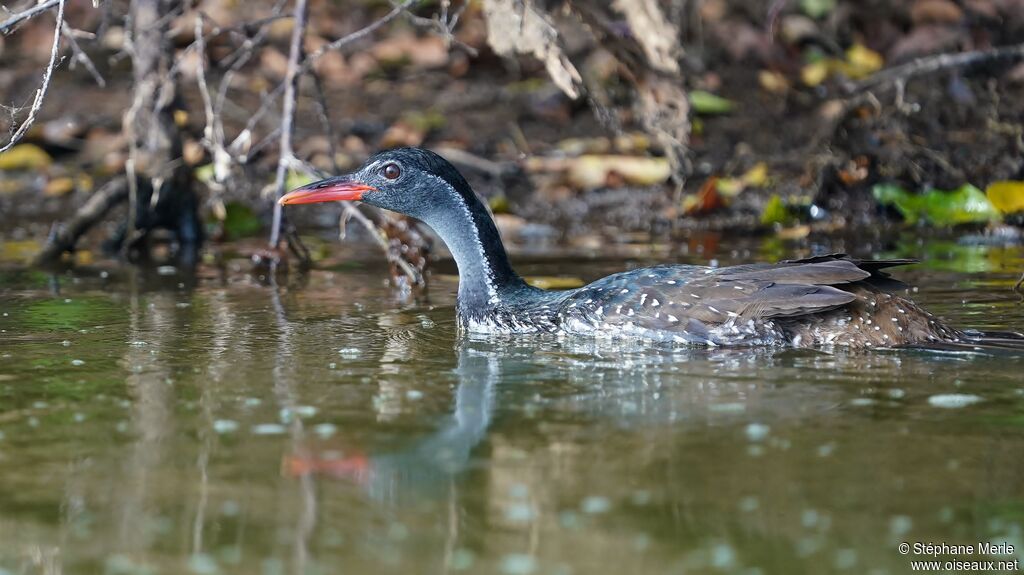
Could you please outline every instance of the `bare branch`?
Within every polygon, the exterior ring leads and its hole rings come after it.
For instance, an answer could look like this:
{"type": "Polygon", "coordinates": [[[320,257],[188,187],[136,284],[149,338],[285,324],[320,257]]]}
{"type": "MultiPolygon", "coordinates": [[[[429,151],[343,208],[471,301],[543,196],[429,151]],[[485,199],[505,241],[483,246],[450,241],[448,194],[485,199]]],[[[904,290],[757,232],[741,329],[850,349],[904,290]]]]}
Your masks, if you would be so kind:
{"type": "Polygon", "coordinates": [[[72,63],[76,62],[82,64],[100,87],[106,87],[106,81],[98,71],[94,63],[84,51],[78,43],[76,36],[83,35],[87,38],[94,37],[94,35],[73,29],[64,21],[62,25],[64,36],[68,41],[73,53],[72,63]]]}
{"type": "Polygon", "coordinates": [[[322,46],[312,53],[307,56],[302,63],[302,72],[305,72],[312,68],[316,61],[329,51],[336,50],[348,44],[365,37],[392,20],[398,16],[418,0],[404,0],[395,6],[392,10],[380,19],[363,28],[322,46]]]}
{"type": "Polygon", "coordinates": [[[63,0],[47,0],[47,1],[36,5],[12,16],[0,23],[0,33],[7,34],[9,29],[23,21],[31,18],[59,4],[63,7],[63,0]]]}
{"type": "Polygon", "coordinates": [[[4,152],[12,147],[23,137],[34,122],[38,113],[41,108],[50,84],[53,72],[56,67],[64,19],[65,0],[59,0],[58,10],[49,63],[44,72],[41,86],[37,90],[27,118],[21,124],[12,135],[9,142],[0,148],[0,152],[4,152]]]}
{"type": "Polygon", "coordinates": [[[279,155],[275,184],[272,226],[270,240],[270,248],[275,250],[279,246],[281,229],[282,207],[277,201],[285,191],[287,171],[295,159],[292,147],[292,139],[297,93],[301,73],[300,69],[308,10],[307,0],[296,0],[295,20],[291,38],[287,72],[284,83],[285,90],[282,114],[282,124],[279,155]]]}
{"type": "Polygon", "coordinates": [[[951,54],[941,54],[918,58],[907,63],[883,70],[851,86],[848,92],[855,94],[863,92],[890,84],[904,83],[911,78],[947,69],[968,67],[999,60],[1013,61],[1024,59],[1024,44],[1008,46],[951,54]]]}
{"type": "Polygon", "coordinates": [[[129,190],[128,180],[122,177],[111,181],[90,196],[88,200],[66,224],[54,227],[46,244],[36,258],[37,263],[47,263],[56,261],[65,252],[73,250],[78,239],[89,229],[102,218],[115,206],[123,202],[128,198],[129,190]]]}

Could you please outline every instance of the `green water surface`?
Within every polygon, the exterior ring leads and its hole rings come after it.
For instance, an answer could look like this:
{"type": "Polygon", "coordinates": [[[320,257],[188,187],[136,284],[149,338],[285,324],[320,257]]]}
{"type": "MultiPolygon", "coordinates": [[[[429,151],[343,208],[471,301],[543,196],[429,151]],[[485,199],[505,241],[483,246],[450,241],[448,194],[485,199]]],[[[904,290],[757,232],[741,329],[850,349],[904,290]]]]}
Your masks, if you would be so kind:
{"type": "MultiPolygon", "coordinates": [[[[1010,543],[1013,554],[972,559],[1024,559],[1024,356],[906,351],[687,350],[536,338],[459,338],[453,320],[453,282],[438,277],[427,301],[402,303],[384,283],[385,267],[368,265],[294,276],[271,288],[243,274],[188,273],[177,270],[81,270],[53,275],[11,268],[0,273],[0,573],[200,574],[475,573],[574,575],[692,573],[792,574],[910,572],[913,556],[898,553],[899,542],[1010,543]]],[[[926,263],[897,273],[920,288],[911,297],[956,325],[996,329],[1024,329],[1024,308],[1011,290],[1024,259],[1022,248],[912,244],[893,254],[926,257],[926,263]]],[[[531,261],[525,257],[524,273],[591,278],[649,261],[531,261]]],[[[717,249],[714,253],[665,259],[726,264],[766,257],[762,251],[717,249]]]]}

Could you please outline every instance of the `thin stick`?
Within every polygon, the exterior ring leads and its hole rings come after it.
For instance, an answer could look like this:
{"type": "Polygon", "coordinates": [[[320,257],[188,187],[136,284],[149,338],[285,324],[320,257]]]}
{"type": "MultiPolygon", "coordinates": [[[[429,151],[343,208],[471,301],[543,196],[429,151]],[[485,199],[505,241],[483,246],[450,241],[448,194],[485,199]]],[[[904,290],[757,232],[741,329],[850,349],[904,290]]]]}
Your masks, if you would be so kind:
{"type": "Polygon", "coordinates": [[[287,170],[294,161],[292,142],[296,101],[300,76],[300,60],[302,53],[308,11],[307,0],[296,0],[295,21],[292,33],[285,85],[279,157],[275,182],[275,193],[273,199],[273,218],[269,244],[271,249],[278,249],[280,241],[282,207],[277,201],[285,191],[287,170]]]}
{"type": "Polygon", "coordinates": [[[1024,58],[1024,44],[952,54],[941,54],[918,58],[905,64],[883,70],[851,86],[848,91],[854,94],[863,92],[890,83],[904,82],[910,78],[939,71],[946,69],[967,67],[998,60],[1004,60],[1011,61],[1024,58]]]}
{"type": "Polygon", "coordinates": [[[10,28],[25,20],[29,19],[55,6],[59,3],[63,6],[63,0],[47,0],[47,1],[36,5],[19,13],[14,15],[0,23],[0,33],[6,34],[10,28]]]}
{"type": "Polygon", "coordinates": [[[69,46],[72,48],[73,56],[72,65],[76,62],[82,64],[100,87],[106,87],[106,81],[96,68],[94,63],[85,52],[78,43],[76,37],[76,32],[82,33],[73,29],[64,21],[62,25],[64,36],[68,41],[69,46]]]}
{"type": "Polygon", "coordinates": [[[392,10],[382,18],[363,28],[327,44],[325,44],[312,53],[307,56],[302,63],[302,72],[306,72],[314,65],[317,60],[329,51],[336,50],[350,43],[365,37],[392,20],[398,16],[418,0],[406,0],[394,6],[392,10]]]}
{"type": "Polygon", "coordinates": [[[36,257],[36,262],[41,264],[57,261],[64,252],[73,250],[78,239],[111,209],[127,199],[129,194],[129,186],[126,178],[121,177],[111,181],[90,196],[88,200],[67,223],[61,226],[55,227],[47,243],[36,257]]]}
{"type": "Polygon", "coordinates": [[[34,122],[44,100],[50,84],[54,68],[56,67],[64,19],[65,0],[58,0],[59,4],[49,62],[44,72],[41,86],[37,90],[28,116],[12,135],[9,142],[0,148],[0,152],[4,152],[12,147],[23,137],[34,122]]]}

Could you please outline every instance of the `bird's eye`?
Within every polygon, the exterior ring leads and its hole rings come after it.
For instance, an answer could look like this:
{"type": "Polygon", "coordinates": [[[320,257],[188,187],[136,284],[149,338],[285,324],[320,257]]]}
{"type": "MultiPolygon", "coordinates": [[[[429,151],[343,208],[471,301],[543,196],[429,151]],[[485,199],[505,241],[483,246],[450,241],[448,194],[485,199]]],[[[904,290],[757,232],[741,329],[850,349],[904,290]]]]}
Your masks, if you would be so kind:
{"type": "Polygon", "coordinates": [[[380,173],[385,178],[390,180],[394,180],[398,179],[401,175],[401,169],[397,164],[393,163],[389,163],[382,168],[380,173]]]}

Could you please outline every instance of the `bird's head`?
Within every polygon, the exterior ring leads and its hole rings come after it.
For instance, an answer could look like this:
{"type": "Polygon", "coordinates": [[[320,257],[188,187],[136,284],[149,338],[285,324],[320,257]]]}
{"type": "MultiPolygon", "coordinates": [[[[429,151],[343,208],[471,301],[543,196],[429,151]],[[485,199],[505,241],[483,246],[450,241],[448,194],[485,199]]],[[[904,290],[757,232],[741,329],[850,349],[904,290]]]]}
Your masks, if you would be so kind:
{"type": "Polygon", "coordinates": [[[402,148],[381,152],[370,158],[357,170],[349,174],[324,179],[298,188],[280,198],[279,203],[285,205],[317,203],[347,200],[364,202],[368,204],[425,220],[442,206],[450,206],[453,195],[472,195],[471,189],[459,172],[448,162],[433,152],[417,148],[402,148]]]}

